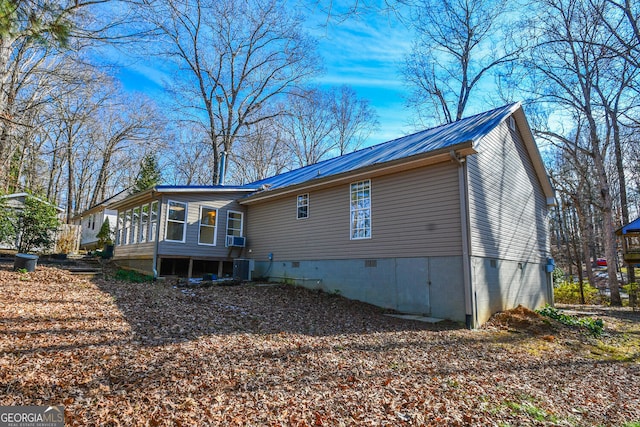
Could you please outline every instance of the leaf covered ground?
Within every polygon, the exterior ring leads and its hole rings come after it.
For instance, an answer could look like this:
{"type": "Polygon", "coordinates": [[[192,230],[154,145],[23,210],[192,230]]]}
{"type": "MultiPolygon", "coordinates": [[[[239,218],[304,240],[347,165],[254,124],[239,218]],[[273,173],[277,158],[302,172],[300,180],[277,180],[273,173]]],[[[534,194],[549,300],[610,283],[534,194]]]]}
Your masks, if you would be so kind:
{"type": "MultiPolygon", "coordinates": [[[[35,273],[11,272],[8,266],[0,266],[0,405],[65,405],[66,426],[169,425],[331,426],[474,425],[624,426],[640,423],[640,316],[629,311],[598,308],[591,314],[605,320],[605,334],[597,339],[521,308],[495,317],[480,330],[470,331],[450,322],[433,325],[389,317],[379,308],[296,287],[250,285],[188,289],[175,288],[171,283],[135,284],[102,279],[86,280],[59,269],[39,266],[35,273]]],[[[581,316],[586,308],[567,307],[581,316]]]]}

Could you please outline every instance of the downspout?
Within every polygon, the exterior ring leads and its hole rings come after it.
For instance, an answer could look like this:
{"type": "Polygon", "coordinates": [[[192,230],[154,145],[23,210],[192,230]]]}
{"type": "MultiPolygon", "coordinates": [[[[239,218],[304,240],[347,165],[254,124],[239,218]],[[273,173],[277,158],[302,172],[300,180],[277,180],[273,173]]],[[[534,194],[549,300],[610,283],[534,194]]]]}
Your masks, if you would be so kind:
{"type": "Polygon", "coordinates": [[[465,310],[465,319],[466,327],[470,329],[475,328],[473,302],[473,284],[471,278],[471,260],[470,237],[470,230],[468,216],[467,169],[467,164],[464,158],[459,158],[453,150],[449,152],[452,160],[456,162],[458,166],[459,205],[460,207],[462,250],[463,284],[464,288],[465,310]]]}

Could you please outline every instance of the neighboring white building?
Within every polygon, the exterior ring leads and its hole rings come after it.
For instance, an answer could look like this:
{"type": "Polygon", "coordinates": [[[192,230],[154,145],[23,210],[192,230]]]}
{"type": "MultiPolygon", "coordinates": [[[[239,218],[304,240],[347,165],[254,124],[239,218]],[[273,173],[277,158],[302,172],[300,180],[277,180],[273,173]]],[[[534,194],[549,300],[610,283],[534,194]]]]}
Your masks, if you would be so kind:
{"type": "Polygon", "coordinates": [[[125,190],[97,204],[78,215],[72,218],[72,223],[81,226],[80,249],[87,250],[92,250],[97,249],[98,240],[97,235],[106,219],[108,218],[111,230],[115,233],[117,217],[117,210],[109,209],[105,206],[123,199],[128,195],[126,190],[125,190]]]}

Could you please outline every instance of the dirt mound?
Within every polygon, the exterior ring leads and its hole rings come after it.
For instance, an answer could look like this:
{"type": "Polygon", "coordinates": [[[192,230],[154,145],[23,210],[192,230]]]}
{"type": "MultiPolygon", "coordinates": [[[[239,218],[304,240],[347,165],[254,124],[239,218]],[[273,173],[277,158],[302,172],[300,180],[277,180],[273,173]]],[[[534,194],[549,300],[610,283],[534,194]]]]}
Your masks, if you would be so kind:
{"type": "Polygon", "coordinates": [[[490,329],[497,329],[530,332],[538,334],[549,333],[554,330],[553,326],[549,319],[521,305],[517,306],[519,307],[494,314],[483,327],[490,329]]]}

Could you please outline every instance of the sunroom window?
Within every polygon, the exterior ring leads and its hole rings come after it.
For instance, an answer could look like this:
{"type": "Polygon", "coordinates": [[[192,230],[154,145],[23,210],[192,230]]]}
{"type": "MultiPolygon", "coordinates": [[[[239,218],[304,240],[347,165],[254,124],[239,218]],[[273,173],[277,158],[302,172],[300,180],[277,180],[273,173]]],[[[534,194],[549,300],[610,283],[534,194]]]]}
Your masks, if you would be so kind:
{"type": "Polygon", "coordinates": [[[165,239],[168,241],[181,242],[185,242],[186,224],[187,203],[185,203],[174,201],[168,201],[168,207],[165,239]]]}
{"type": "Polygon", "coordinates": [[[150,205],[146,204],[141,207],[141,222],[140,229],[139,242],[146,242],[148,238],[149,222],[149,206],[150,205]]]}
{"type": "Polygon", "coordinates": [[[158,201],[153,201],[151,204],[150,219],[150,223],[148,241],[155,241],[157,231],[158,217],[158,201]]]}
{"type": "Polygon", "coordinates": [[[132,236],[131,243],[138,243],[140,234],[139,232],[140,228],[140,207],[135,207],[132,211],[132,236]]]}
{"type": "Polygon", "coordinates": [[[123,244],[130,244],[131,242],[131,223],[132,211],[128,209],[125,213],[124,225],[123,240],[124,238],[123,244]]]}

